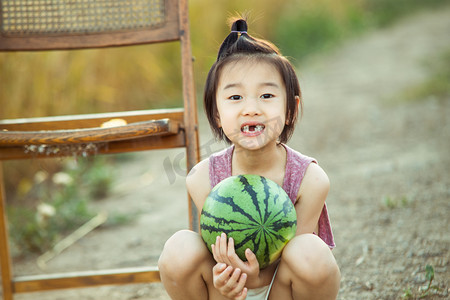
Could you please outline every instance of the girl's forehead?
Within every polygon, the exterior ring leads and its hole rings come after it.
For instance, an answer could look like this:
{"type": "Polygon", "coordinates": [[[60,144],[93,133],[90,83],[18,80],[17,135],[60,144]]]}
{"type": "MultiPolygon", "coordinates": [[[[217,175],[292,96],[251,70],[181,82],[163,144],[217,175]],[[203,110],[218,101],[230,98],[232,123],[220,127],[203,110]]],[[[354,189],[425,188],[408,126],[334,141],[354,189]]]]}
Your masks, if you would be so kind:
{"type": "Polygon", "coordinates": [[[240,59],[231,61],[224,65],[220,73],[218,82],[220,86],[226,82],[233,81],[248,82],[260,80],[265,81],[269,80],[274,81],[280,82],[284,85],[280,73],[273,63],[264,60],[252,58],[242,58],[240,59]]]}
{"type": "Polygon", "coordinates": [[[268,60],[266,60],[259,58],[248,56],[250,57],[240,57],[242,58],[232,60],[226,63],[223,67],[223,71],[225,70],[229,72],[234,70],[235,69],[239,69],[243,68],[248,69],[249,67],[256,68],[267,68],[272,70],[275,69],[275,65],[271,62],[268,60]]]}

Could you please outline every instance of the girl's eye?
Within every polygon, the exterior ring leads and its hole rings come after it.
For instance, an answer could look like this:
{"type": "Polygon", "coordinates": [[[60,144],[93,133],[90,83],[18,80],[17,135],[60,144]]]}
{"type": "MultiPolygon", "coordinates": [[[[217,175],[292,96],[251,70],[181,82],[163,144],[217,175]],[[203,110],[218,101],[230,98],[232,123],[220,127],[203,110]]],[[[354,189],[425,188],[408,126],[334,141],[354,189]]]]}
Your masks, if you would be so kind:
{"type": "Polygon", "coordinates": [[[274,95],[272,94],[267,93],[260,96],[262,97],[260,98],[267,99],[274,97],[274,95]]]}
{"type": "Polygon", "coordinates": [[[234,95],[228,98],[231,100],[241,100],[242,98],[242,96],[238,95],[234,95]]]}

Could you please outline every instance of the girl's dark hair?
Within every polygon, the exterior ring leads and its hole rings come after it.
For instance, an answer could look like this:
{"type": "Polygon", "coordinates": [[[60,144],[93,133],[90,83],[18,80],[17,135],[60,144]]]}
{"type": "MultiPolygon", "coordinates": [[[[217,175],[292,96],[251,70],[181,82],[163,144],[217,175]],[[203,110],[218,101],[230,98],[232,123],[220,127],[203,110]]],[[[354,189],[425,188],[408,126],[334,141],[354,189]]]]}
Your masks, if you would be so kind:
{"type": "Polygon", "coordinates": [[[216,101],[216,94],[221,72],[225,65],[231,62],[236,62],[242,59],[253,59],[257,62],[266,62],[272,64],[279,72],[285,85],[286,91],[286,123],[279,139],[280,143],[285,143],[289,140],[293,133],[298,113],[297,109],[296,96],[300,97],[300,114],[302,111],[301,92],[298,80],[296,74],[292,65],[279,51],[277,47],[270,42],[252,37],[247,32],[248,27],[247,22],[241,18],[233,22],[231,28],[231,32],[224,40],[219,50],[217,60],[212,66],[207,76],[204,93],[204,106],[210,125],[215,136],[219,139],[231,144],[231,142],[225,135],[218,123],[219,118],[216,101]]]}

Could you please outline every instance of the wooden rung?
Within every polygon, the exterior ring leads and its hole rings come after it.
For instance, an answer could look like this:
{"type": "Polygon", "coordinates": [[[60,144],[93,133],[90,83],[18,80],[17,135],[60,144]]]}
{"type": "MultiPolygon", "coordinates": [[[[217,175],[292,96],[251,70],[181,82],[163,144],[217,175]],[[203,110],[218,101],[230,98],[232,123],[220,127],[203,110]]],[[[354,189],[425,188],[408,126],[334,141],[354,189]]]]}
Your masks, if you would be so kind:
{"type": "Polygon", "coordinates": [[[71,157],[102,154],[115,154],[119,153],[143,151],[149,150],[178,148],[186,146],[184,132],[182,131],[176,135],[156,135],[148,137],[102,143],[97,144],[99,145],[85,144],[81,149],[78,146],[83,144],[74,144],[69,146],[61,145],[52,145],[44,147],[32,145],[36,148],[29,146],[16,146],[0,147],[0,161],[5,160],[30,159],[63,157],[72,156],[71,157]]]}
{"type": "Polygon", "coordinates": [[[70,130],[76,128],[94,128],[99,127],[104,123],[115,119],[119,119],[123,120],[129,124],[143,121],[163,119],[167,118],[181,122],[184,120],[184,109],[180,108],[173,108],[171,109],[160,109],[144,110],[128,111],[101,113],[70,115],[56,116],[10,119],[0,120],[0,131],[4,129],[11,131],[31,131],[54,130],[70,130]]]}
{"type": "Polygon", "coordinates": [[[179,123],[166,118],[166,119],[155,120],[133,123],[121,126],[106,128],[89,128],[66,130],[32,131],[0,131],[0,146],[50,145],[59,145],[63,144],[67,145],[74,144],[105,142],[133,139],[143,137],[154,135],[161,135],[174,134],[178,133],[179,127],[179,123]]]}
{"type": "Polygon", "coordinates": [[[25,276],[15,277],[13,280],[13,289],[14,293],[22,293],[72,288],[90,287],[102,285],[128,284],[133,283],[141,283],[160,282],[160,276],[157,267],[142,267],[138,268],[129,268],[108,270],[94,271],[76,272],[57,274],[43,275],[25,276]]]}

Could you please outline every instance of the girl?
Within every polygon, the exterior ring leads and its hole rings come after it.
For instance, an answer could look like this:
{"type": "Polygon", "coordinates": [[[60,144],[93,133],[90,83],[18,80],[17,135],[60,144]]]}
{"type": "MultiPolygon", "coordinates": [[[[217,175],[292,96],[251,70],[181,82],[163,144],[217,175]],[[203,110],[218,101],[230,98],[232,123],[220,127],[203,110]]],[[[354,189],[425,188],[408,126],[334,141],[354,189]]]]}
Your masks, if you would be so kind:
{"type": "Polygon", "coordinates": [[[194,232],[185,230],[175,233],[166,243],[159,261],[159,267],[162,281],[169,295],[174,299],[273,299],[277,300],[294,299],[335,299],[339,290],[340,272],[330,248],[335,247],[325,203],[329,188],[328,177],[315,160],[291,149],[285,144],[292,135],[298,114],[301,109],[300,87],[292,65],[281,55],[276,47],[269,42],[251,37],[247,32],[247,24],[244,19],[234,21],[230,33],[220,48],[218,56],[208,75],[205,88],[204,103],[208,120],[215,135],[231,144],[229,148],[215,154],[196,165],[187,177],[187,189],[199,211],[213,186],[229,176],[243,174],[257,174],[273,180],[285,189],[295,206],[298,222],[297,234],[285,247],[279,260],[261,271],[255,256],[250,249],[245,250],[247,261],[243,261],[234,253],[234,240],[222,234],[212,246],[213,255],[209,252],[200,235],[194,232]]]}

